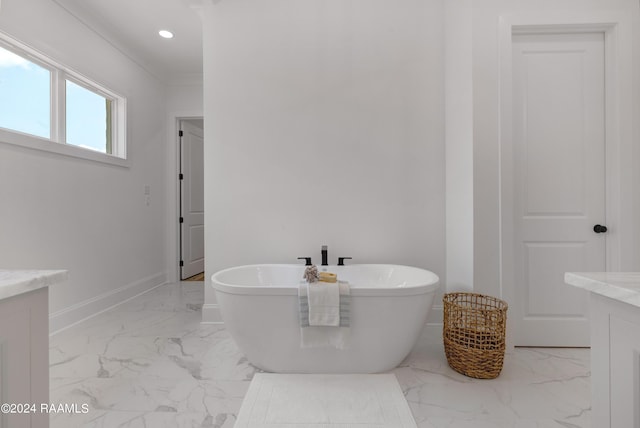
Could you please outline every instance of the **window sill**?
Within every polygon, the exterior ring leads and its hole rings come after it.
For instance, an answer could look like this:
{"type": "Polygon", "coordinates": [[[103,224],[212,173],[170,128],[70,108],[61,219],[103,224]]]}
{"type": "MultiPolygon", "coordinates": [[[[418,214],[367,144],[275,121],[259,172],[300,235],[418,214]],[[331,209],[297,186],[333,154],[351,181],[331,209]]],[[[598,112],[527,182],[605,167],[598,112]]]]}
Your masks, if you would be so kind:
{"type": "Polygon", "coordinates": [[[17,132],[5,130],[0,128],[0,143],[9,144],[35,150],[58,154],[59,155],[72,157],[102,163],[126,168],[130,168],[130,161],[119,157],[68,144],[59,143],[39,137],[17,132]]]}

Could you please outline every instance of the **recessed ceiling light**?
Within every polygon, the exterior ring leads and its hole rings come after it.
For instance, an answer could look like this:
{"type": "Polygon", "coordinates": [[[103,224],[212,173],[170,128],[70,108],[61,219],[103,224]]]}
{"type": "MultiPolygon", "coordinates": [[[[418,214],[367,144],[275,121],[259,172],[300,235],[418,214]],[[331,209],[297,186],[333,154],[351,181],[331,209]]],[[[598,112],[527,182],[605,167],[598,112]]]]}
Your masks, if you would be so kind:
{"type": "Polygon", "coordinates": [[[168,39],[170,39],[174,37],[174,35],[171,31],[165,30],[161,30],[157,33],[162,37],[168,39]]]}

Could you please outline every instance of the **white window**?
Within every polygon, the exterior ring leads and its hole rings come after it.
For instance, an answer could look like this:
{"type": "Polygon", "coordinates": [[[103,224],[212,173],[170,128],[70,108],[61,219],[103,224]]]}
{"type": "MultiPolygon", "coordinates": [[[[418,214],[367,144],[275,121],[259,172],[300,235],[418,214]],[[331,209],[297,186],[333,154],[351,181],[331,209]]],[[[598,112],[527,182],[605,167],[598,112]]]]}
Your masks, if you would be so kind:
{"type": "Polygon", "coordinates": [[[21,132],[45,138],[51,138],[51,125],[50,121],[51,115],[51,70],[28,60],[0,46],[0,127],[11,129],[21,132]]]}
{"type": "Polygon", "coordinates": [[[0,142],[9,143],[62,154],[126,166],[126,110],[125,98],[38,53],[16,41],[2,35],[0,39],[0,142]]]}
{"type": "Polygon", "coordinates": [[[109,154],[112,154],[112,99],[91,90],[66,78],[65,82],[66,92],[65,98],[66,112],[66,143],[109,154]]]}

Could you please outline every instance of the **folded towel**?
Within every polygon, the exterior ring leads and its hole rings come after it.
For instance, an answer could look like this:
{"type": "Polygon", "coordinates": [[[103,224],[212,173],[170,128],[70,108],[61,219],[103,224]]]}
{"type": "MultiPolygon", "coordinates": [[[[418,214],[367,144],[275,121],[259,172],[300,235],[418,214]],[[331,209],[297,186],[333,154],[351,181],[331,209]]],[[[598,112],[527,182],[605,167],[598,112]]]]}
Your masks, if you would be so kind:
{"type": "Polygon", "coordinates": [[[309,326],[339,326],[340,322],[340,316],[339,311],[340,301],[339,288],[338,283],[331,283],[318,282],[308,285],[309,326]]]}
{"type": "Polygon", "coordinates": [[[328,326],[311,326],[309,323],[309,314],[308,289],[317,285],[310,285],[306,282],[302,282],[299,287],[299,307],[300,311],[301,345],[302,348],[323,347],[334,347],[338,349],[346,349],[349,347],[350,335],[350,291],[349,284],[344,281],[339,281],[338,284],[340,298],[339,309],[339,326],[334,327],[328,326]]]}
{"type": "Polygon", "coordinates": [[[350,302],[351,300],[349,283],[346,281],[338,281],[340,298],[340,327],[350,327],[350,302]]]}

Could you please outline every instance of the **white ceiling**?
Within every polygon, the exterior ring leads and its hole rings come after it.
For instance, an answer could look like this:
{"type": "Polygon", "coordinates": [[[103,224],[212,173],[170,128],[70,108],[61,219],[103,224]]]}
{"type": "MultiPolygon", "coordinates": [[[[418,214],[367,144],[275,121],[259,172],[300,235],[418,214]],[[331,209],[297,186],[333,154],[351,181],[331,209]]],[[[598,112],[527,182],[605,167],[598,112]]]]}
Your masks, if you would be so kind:
{"type": "Polygon", "coordinates": [[[202,24],[198,11],[201,5],[201,0],[53,0],[71,13],[148,71],[167,83],[197,82],[202,80],[202,24]],[[171,30],[176,36],[172,39],[163,39],[157,34],[160,29],[171,30]]]}

